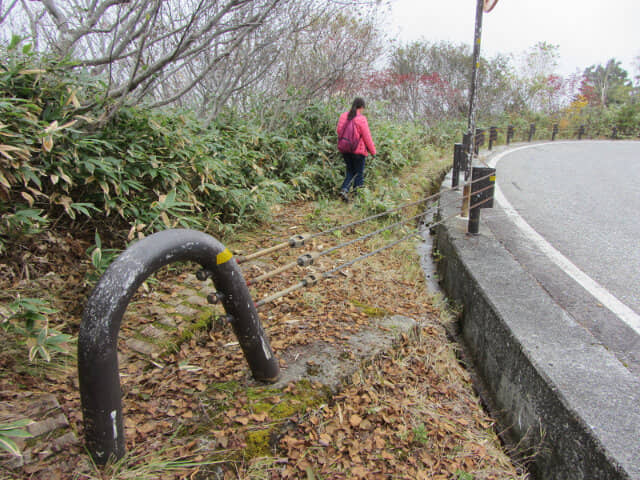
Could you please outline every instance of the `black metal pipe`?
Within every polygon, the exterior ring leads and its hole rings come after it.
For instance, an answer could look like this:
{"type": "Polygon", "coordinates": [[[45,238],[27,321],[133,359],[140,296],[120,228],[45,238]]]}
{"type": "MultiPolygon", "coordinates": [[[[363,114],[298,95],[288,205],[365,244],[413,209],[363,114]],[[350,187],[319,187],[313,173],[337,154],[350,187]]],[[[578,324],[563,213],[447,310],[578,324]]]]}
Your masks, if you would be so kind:
{"type": "Polygon", "coordinates": [[[494,142],[497,142],[497,134],[498,136],[497,127],[495,126],[491,126],[490,128],[489,141],[489,145],[487,149],[492,150],[494,142]]]}
{"type": "Polygon", "coordinates": [[[78,367],[80,391],[84,422],[84,434],[87,447],[96,464],[105,464],[110,457],[121,458],[125,453],[120,382],[118,373],[117,342],[121,321],[130,300],[138,288],[149,276],[162,267],[175,262],[186,261],[198,262],[210,274],[226,312],[233,320],[231,324],[255,379],[262,381],[275,381],[279,374],[278,362],[272,352],[267,338],[263,330],[253,301],[237,264],[230,251],[214,238],[199,231],[177,229],[159,232],[138,242],[125,251],[111,264],[94,289],[84,310],[78,338],[78,367]]]}
{"type": "Polygon", "coordinates": [[[454,146],[454,156],[452,176],[452,187],[454,188],[458,187],[459,183],[459,179],[461,167],[463,163],[464,151],[464,145],[460,143],[456,143],[454,146]]]}
{"type": "Polygon", "coordinates": [[[478,206],[474,208],[470,208],[469,212],[468,223],[468,228],[467,232],[474,235],[479,233],[480,215],[481,210],[478,206]]]}
{"type": "Polygon", "coordinates": [[[470,203],[468,223],[468,234],[475,234],[479,233],[480,211],[483,208],[492,208],[495,185],[495,168],[483,167],[473,167],[472,172],[472,183],[470,195],[470,203]]]}
{"type": "Polygon", "coordinates": [[[471,175],[472,156],[473,154],[472,139],[473,135],[470,133],[463,134],[463,146],[464,168],[464,179],[465,183],[463,187],[463,198],[461,208],[461,214],[464,218],[468,215],[469,195],[470,188],[467,182],[471,175]]]}
{"type": "Polygon", "coordinates": [[[479,154],[480,147],[484,145],[485,137],[485,129],[478,128],[475,133],[474,144],[474,149],[475,155],[479,154]]]}

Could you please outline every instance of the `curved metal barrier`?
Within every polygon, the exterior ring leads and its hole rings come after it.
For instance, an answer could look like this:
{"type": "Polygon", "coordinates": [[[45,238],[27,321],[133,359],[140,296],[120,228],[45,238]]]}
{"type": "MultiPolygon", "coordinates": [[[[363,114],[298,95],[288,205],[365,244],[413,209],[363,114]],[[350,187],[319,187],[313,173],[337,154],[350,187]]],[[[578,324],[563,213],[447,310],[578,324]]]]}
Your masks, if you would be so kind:
{"type": "Polygon", "coordinates": [[[84,310],[78,338],[78,370],[86,446],[96,463],[104,465],[110,457],[121,458],[125,452],[120,381],[118,372],[117,345],[118,334],[123,315],[134,293],[147,278],[161,267],[180,261],[194,261],[202,266],[206,275],[211,277],[226,312],[255,379],[260,381],[273,382],[279,377],[279,366],[260,323],[256,308],[237,264],[230,251],[214,238],[201,232],[190,230],[177,229],[159,232],[136,243],[120,255],[109,267],[93,291],[84,310]]]}

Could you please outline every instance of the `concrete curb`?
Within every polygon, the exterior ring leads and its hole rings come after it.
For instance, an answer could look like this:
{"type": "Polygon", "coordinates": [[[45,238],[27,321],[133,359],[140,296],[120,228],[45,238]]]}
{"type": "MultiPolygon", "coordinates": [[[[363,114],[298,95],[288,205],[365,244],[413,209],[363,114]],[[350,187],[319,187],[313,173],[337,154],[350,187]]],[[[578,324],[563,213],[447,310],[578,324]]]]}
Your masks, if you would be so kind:
{"type": "MultiPolygon", "coordinates": [[[[530,467],[537,479],[640,479],[640,382],[599,342],[551,299],[532,276],[513,258],[481,223],[480,234],[472,237],[466,234],[467,220],[456,217],[437,227],[438,274],[449,299],[461,307],[461,334],[489,396],[489,403],[497,409],[496,414],[511,440],[517,442],[519,451],[535,455],[530,467]]],[[[459,209],[462,199],[460,191],[443,192],[440,210],[441,219],[453,216],[459,209]]],[[[443,184],[443,189],[451,186],[449,176],[443,184]]]]}

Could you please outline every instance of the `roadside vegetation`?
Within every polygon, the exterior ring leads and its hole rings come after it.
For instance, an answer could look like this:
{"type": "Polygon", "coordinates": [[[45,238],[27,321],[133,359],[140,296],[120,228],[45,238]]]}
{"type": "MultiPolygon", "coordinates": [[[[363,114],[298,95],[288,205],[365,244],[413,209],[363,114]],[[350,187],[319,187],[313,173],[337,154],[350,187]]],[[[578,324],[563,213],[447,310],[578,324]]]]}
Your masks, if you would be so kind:
{"type": "MultiPolygon", "coordinates": [[[[80,439],[82,431],[75,379],[75,340],[85,299],[110,262],[132,242],[165,228],[192,228],[208,232],[238,252],[251,252],[293,232],[320,231],[424,197],[437,187],[466,126],[466,95],[471,53],[470,46],[422,42],[386,47],[378,1],[352,1],[353,13],[345,13],[340,2],[305,1],[203,2],[200,9],[185,5],[181,15],[154,3],[119,5],[118,15],[105,6],[102,29],[89,28],[91,19],[72,0],[55,10],[53,2],[0,5],[0,325],[2,332],[0,387],[8,407],[33,393],[55,393],[72,431],[80,439]],[[356,94],[367,99],[367,115],[379,154],[367,160],[366,188],[348,206],[335,199],[344,168],[336,149],[335,121],[356,94]],[[134,17],[146,20],[137,25],[117,20],[134,17]],[[109,60],[92,53],[111,50],[109,60]]],[[[279,303],[265,325],[277,351],[304,345],[308,335],[339,340],[341,328],[356,329],[381,312],[406,315],[423,322],[417,336],[400,339],[396,349],[369,363],[337,393],[318,393],[315,385],[296,384],[278,392],[252,386],[241,371],[242,357],[236,350],[211,362],[210,351],[223,350],[235,340],[228,330],[219,329],[211,313],[198,319],[197,328],[183,328],[159,358],[135,359],[127,375],[144,378],[143,387],[127,386],[131,406],[127,438],[130,455],[104,472],[89,464],[79,444],[17,470],[8,464],[33,444],[29,417],[14,419],[10,408],[0,409],[1,474],[9,478],[45,478],[51,471],[68,478],[160,478],[212,478],[384,478],[393,472],[412,478],[523,478],[527,475],[507,457],[442,327],[447,311],[427,293],[412,242],[351,269],[350,276],[279,303]],[[180,377],[189,386],[181,393],[166,380],[180,377]],[[142,414],[151,408],[153,420],[142,414]]],[[[554,74],[559,49],[542,41],[518,58],[498,57],[482,61],[478,115],[482,125],[523,129],[536,122],[540,139],[557,123],[566,138],[583,125],[591,137],[609,137],[615,126],[619,138],[636,139],[640,133],[639,88],[614,58],[567,79],[554,74]]],[[[138,302],[154,298],[166,306],[179,290],[162,285],[167,278],[183,278],[189,266],[163,271],[145,285],[138,302]]],[[[336,242],[365,232],[360,228],[330,238],[336,242]]],[[[283,259],[270,258],[262,268],[278,266],[283,259]]],[[[345,250],[345,259],[362,253],[355,247],[345,250]]],[[[257,288],[256,298],[268,293],[267,287],[257,288]]]]}

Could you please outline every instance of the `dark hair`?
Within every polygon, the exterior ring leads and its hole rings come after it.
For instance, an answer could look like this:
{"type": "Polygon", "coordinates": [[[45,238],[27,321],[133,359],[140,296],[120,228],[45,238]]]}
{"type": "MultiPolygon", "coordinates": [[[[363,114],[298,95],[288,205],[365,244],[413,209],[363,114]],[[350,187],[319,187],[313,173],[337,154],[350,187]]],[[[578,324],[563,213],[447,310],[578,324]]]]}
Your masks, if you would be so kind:
{"type": "Polygon", "coordinates": [[[355,117],[357,113],[357,109],[366,107],[365,106],[365,102],[362,98],[358,97],[356,97],[353,102],[352,105],[350,112],[349,110],[348,119],[350,120],[355,117]]]}

